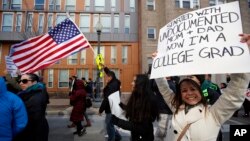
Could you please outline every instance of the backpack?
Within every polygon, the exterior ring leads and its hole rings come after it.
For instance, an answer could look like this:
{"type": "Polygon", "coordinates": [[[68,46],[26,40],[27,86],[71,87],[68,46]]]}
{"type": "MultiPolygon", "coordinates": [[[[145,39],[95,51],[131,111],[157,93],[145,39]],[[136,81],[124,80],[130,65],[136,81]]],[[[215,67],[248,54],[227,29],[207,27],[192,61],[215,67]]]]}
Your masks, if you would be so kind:
{"type": "Polygon", "coordinates": [[[92,106],[92,102],[90,97],[86,97],[86,103],[85,104],[86,108],[90,108],[92,106]]]}

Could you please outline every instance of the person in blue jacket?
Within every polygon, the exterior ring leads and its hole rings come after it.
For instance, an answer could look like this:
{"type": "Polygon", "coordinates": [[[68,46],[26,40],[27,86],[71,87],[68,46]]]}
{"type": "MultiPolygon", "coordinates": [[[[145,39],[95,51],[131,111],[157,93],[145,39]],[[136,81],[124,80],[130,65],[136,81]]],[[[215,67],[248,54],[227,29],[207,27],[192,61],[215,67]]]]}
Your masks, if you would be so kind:
{"type": "Polygon", "coordinates": [[[19,133],[26,127],[28,119],[26,109],[24,104],[20,98],[16,95],[15,94],[8,91],[7,90],[6,84],[4,78],[2,77],[0,77],[0,117],[1,115],[0,124],[0,141],[12,141],[13,137],[17,135],[19,133]]]}

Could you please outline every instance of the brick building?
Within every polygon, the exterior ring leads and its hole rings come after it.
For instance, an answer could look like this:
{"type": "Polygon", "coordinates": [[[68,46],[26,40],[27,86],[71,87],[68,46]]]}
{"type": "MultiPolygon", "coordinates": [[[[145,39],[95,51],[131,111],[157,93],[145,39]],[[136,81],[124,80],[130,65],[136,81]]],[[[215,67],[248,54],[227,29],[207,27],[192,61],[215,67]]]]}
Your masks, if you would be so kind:
{"type": "MultiPolygon", "coordinates": [[[[46,33],[51,28],[66,18],[67,12],[73,21],[77,24],[80,29],[89,41],[93,48],[95,53],[97,53],[97,33],[95,27],[99,19],[103,26],[101,34],[101,45],[100,50],[104,57],[106,65],[115,72],[117,76],[122,82],[122,92],[126,93],[131,91],[131,83],[135,74],[139,73],[138,48],[138,15],[137,0],[52,0],[0,0],[0,65],[1,63],[0,73],[2,76],[5,69],[5,61],[4,57],[8,55],[11,45],[32,37],[46,33]]],[[[73,75],[77,75],[80,78],[85,77],[86,79],[91,78],[95,81],[97,75],[97,71],[95,61],[95,55],[91,49],[86,49],[59,61],[55,64],[39,72],[43,75],[44,82],[47,84],[48,90],[51,94],[60,94],[68,92],[68,78],[73,75]]],[[[105,85],[105,79],[101,78],[101,86],[105,85]]]]}

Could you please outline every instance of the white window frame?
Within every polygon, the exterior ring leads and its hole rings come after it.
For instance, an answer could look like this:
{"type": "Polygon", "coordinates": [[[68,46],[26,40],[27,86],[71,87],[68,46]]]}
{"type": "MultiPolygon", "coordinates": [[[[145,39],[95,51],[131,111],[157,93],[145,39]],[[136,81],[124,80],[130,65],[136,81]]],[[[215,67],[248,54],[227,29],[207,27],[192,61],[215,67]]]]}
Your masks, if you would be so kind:
{"type": "Polygon", "coordinates": [[[53,88],[54,78],[54,70],[52,69],[48,69],[48,83],[47,81],[48,85],[47,83],[48,88],[53,88]]]}
{"type": "Polygon", "coordinates": [[[75,53],[67,57],[67,63],[70,65],[77,65],[78,59],[78,53],[75,53]]]}
{"type": "Polygon", "coordinates": [[[175,6],[179,8],[195,8],[193,9],[197,8],[200,8],[200,0],[175,0],[175,6]],[[189,7],[184,7],[184,2],[189,2],[189,7]],[[178,7],[177,2],[179,2],[179,6],[178,7]]]}
{"type": "Polygon", "coordinates": [[[105,0],[95,0],[94,3],[95,12],[96,11],[104,11],[105,9],[105,0]]]}
{"type": "Polygon", "coordinates": [[[119,18],[119,14],[114,14],[114,33],[119,33],[119,31],[120,25],[119,27],[120,22],[119,18]]]}
{"type": "Polygon", "coordinates": [[[21,30],[22,20],[22,13],[18,13],[16,14],[16,18],[15,31],[17,32],[21,32],[22,28],[21,30]]]}
{"type": "Polygon", "coordinates": [[[10,12],[4,12],[2,16],[2,25],[1,23],[2,27],[1,30],[4,32],[12,32],[13,30],[14,15],[14,13],[10,12]],[[4,18],[5,16],[6,15],[12,16],[10,17],[11,19],[10,20],[12,21],[7,21],[6,24],[4,18]],[[4,31],[4,28],[8,28],[8,30],[5,29],[4,31]]]}
{"type": "Polygon", "coordinates": [[[56,17],[56,24],[58,24],[65,20],[67,18],[66,14],[57,14],[56,17]],[[62,19],[57,18],[59,17],[62,17],[62,19]]]}
{"type": "Polygon", "coordinates": [[[34,0],[34,6],[35,10],[44,10],[45,8],[45,4],[46,0],[43,0],[43,4],[38,4],[37,5],[36,0],[34,0]],[[37,6],[38,6],[38,7],[37,8],[37,6]]]}
{"type": "Polygon", "coordinates": [[[39,13],[38,27],[38,31],[39,33],[43,33],[43,28],[44,30],[43,26],[44,28],[44,13],[39,13]],[[41,18],[41,19],[40,20],[40,18],[41,18]]]}
{"type": "Polygon", "coordinates": [[[124,32],[125,34],[129,34],[130,32],[130,15],[125,15],[125,19],[124,23],[125,21],[124,26],[124,32]]]}
{"type": "Polygon", "coordinates": [[[212,0],[215,2],[213,2],[210,0],[209,1],[209,6],[213,6],[226,3],[228,1],[224,0],[212,0]],[[223,2],[222,3],[222,1],[223,1],[223,2]]]}
{"type": "Polygon", "coordinates": [[[111,46],[111,54],[110,63],[112,64],[116,64],[117,62],[117,47],[115,46],[111,46]]]}
{"type": "Polygon", "coordinates": [[[90,0],[85,0],[85,11],[90,11],[90,0]]]}
{"type": "Polygon", "coordinates": [[[148,39],[156,39],[156,28],[154,27],[148,27],[147,30],[147,37],[148,39]],[[153,34],[151,32],[150,34],[151,30],[153,30],[153,34]],[[153,35],[153,37],[153,38],[150,36],[153,35]]]}
{"type": "Polygon", "coordinates": [[[111,11],[116,11],[116,0],[112,0],[110,1],[111,3],[111,11]]]}
{"type": "Polygon", "coordinates": [[[152,11],[156,10],[155,9],[155,0],[147,0],[146,3],[147,10],[152,11]]]}
{"type": "Polygon", "coordinates": [[[100,17],[101,23],[103,26],[102,32],[105,33],[110,33],[111,31],[111,15],[109,14],[101,14],[100,17]]]}
{"type": "Polygon", "coordinates": [[[75,21],[75,14],[74,13],[70,13],[70,18],[74,23],[75,21]]]}
{"type": "Polygon", "coordinates": [[[80,21],[79,27],[82,32],[90,32],[90,14],[80,14],[80,19],[79,23],[80,21]]]}
{"type": "Polygon", "coordinates": [[[66,0],[65,3],[65,10],[68,11],[75,11],[76,9],[76,0],[66,0]]]}
{"type": "Polygon", "coordinates": [[[2,9],[6,10],[9,9],[10,9],[10,3],[9,2],[11,1],[7,0],[3,0],[2,3],[2,9]]]}
{"type": "Polygon", "coordinates": [[[86,64],[86,49],[85,49],[81,51],[80,54],[80,64],[86,64]]]}
{"type": "Polygon", "coordinates": [[[47,29],[48,31],[52,29],[53,27],[53,13],[48,13],[47,24],[47,29]]]}
{"type": "Polygon", "coordinates": [[[128,64],[128,46],[122,46],[122,64],[128,64]]]}
{"type": "Polygon", "coordinates": [[[58,88],[68,88],[69,86],[69,78],[68,80],[69,76],[69,70],[67,69],[59,69],[58,76],[58,88]],[[61,75],[60,75],[63,70],[66,74],[62,74],[62,78],[61,76],[60,78],[61,75]]]}
{"type": "Polygon", "coordinates": [[[22,6],[22,0],[15,0],[13,3],[13,0],[11,2],[11,9],[14,10],[20,10],[22,6]]]}
{"type": "Polygon", "coordinates": [[[56,10],[60,10],[61,8],[61,0],[49,0],[49,10],[54,10],[52,11],[56,10]],[[52,7],[52,8],[51,9],[51,7],[52,7]]]}
{"type": "Polygon", "coordinates": [[[115,68],[111,68],[110,70],[114,72],[117,79],[120,79],[120,73],[119,69],[115,68]]]}
{"type": "Polygon", "coordinates": [[[135,0],[129,0],[130,12],[135,12],[135,0]]]}
{"type": "Polygon", "coordinates": [[[28,13],[28,15],[26,21],[26,31],[31,32],[33,32],[33,13],[28,13]]]}

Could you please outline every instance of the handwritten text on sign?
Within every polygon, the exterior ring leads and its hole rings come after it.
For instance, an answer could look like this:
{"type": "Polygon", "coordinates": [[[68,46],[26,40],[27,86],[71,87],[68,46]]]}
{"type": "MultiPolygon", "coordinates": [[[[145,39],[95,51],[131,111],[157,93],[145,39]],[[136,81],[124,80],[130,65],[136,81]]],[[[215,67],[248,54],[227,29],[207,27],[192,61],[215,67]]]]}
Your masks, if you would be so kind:
{"type": "Polygon", "coordinates": [[[205,8],[184,14],[175,19],[160,29],[158,44],[158,56],[153,60],[151,78],[155,78],[167,76],[212,73],[227,73],[250,72],[250,67],[249,65],[250,57],[247,45],[239,42],[240,38],[238,34],[242,33],[242,26],[239,5],[238,1],[230,3],[205,8]]]}

